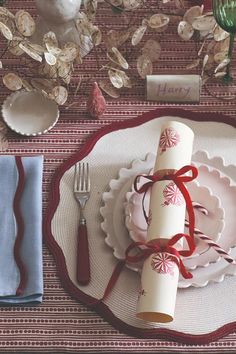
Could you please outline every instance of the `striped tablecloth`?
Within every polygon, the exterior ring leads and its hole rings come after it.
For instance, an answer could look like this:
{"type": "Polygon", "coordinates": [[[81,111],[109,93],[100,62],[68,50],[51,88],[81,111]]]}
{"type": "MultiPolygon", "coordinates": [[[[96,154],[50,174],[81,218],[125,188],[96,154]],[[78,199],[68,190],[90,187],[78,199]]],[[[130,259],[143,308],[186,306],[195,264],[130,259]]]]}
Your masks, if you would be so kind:
{"type": "MultiPolygon", "coordinates": [[[[226,352],[235,352],[236,342],[236,334],[230,334],[215,342],[200,346],[190,346],[179,343],[161,340],[135,338],[118,331],[94,312],[75,300],[64,290],[58,277],[54,259],[45,246],[43,251],[44,267],[45,294],[43,304],[37,307],[0,307],[0,352],[4,353],[15,352],[21,353],[48,352],[60,353],[93,352],[164,352],[188,353],[203,352],[215,353],[226,352]]],[[[126,92],[117,100],[107,97],[107,110],[102,119],[98,120],[91,120],[86,112],[86,99],[88,92],[88,86],[83,90],[83,94],[79,97],[77,106],[67,110],[63,107],[58,124],[48,133],[38,137],[26,138],[9,131],[9,148],[3,153],[24,155],[35,154],[43,154],[45,157],[43,186],[44,213],[47,205],[51,179],[57,167],[83,146],[87,139],[102,127],[116,121],[131,118],[158,107],[179,107],[200,112],[223,112],[231,117],[236,115],[236,101],[225,102],[212,97],[206,89],[202,90],[200,103],[175,105],[171,104],[160,104],[145,101],[145,91],[144,82],[137,77],[137,81],[133,89],[126,92]]],[[[161,59],[155,67],[155,73],[186,73],[185,65],[195,58],[196,49],[193,42],[183,42],[176,36],[176,25],[171,25],[167,33],[157,35],[163,48],[161,59]]],[[[85,77],[96,72],[96,60],[92,53],[85,58],[83,66],[77,69],[73,78],[72,85],[76,86],[76,75],[83,73],[85,77]]],[[[26,9],[36,16],[33,0],[17,1],[8,0],[7,5],[11,10],[26,9]]],[[[103,21],[107,28],[116,20],[114,14],[104,5],[99,12],[98,21],[103,21]]],[[[17,58],[10,59],[5,55],[3,61],[13,70],[17,65],[17,58]]],[[[128,53],[134,66],[138,52],[137,48],[131,52],[128,47],[128,53]]],[[[9,93],[2,87],[0,94],[1,103],[9,93]]],[[[157,1],[147,0],[154,6],[157,1]]],[[[4,48],[4,42],[1,37],[1,48],[4,48]]],[[[136,18],[143,17],[142,11],[136,18]]],[[[98,50],[98,54],[102,57],[102,52],[98,50]]],[[[232,65],[236,67],[235,59],[232,65]]],[[[212,88],[217,91],[217,86],[212,88]]],[[[101,71],[99,78],[103,75],[101,71]]]]}

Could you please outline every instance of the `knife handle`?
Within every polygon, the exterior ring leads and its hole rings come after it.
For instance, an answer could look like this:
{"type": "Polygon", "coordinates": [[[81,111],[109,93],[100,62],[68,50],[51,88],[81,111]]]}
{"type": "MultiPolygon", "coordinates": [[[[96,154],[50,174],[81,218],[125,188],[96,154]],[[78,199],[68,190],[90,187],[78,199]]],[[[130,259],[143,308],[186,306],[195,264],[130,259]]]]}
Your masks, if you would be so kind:
{"type": "Polygon", "coordinates": [[[78,229],[78,235],[77,256],[77,279],[78,283],[82,285],[86,285],[89,283],[90,279],[90,268],[89,253],[89,249],[87,233],[87,227],[86,223],[80,223],[78,229]]]}

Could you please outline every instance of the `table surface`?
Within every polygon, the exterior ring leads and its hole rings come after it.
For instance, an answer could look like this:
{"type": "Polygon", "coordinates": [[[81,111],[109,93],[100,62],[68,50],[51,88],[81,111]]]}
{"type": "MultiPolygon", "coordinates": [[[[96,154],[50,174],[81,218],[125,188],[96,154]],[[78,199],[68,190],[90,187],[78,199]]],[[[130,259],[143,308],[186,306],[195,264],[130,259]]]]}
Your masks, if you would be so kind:
{"type": "MultiPolygon", "coordinates": [[[[45,245],[43,251],[44,277],[44,296],[43,303],[36,307],[0,307],[0,352],[28,352],[32,353],[48,352],[52,353],[67,352],[166,352],[209,352],[213,353],[228,352],[234,352],[236,345],[236,334],[230,334],[220,340],[201,346],[190,346],[161,339],[144,339],[131,337],[115,329],[97,314],[72,298],[63,288],[57,273],[55,261],[45,245]]],[[[122,96],[117,101],[106,96],[107,104],[107,110],[102,119],[92,120],[86,112],[86,101],[89,85],[86,85],[77,99],[78,104],[68,110],[62,106],[59,121],[51,131],[41,136],[35,137],[23,137],[12,132],[8,132],[9,147],[3,154],[18,154],[22,155],[43,154],[45,159],[44,166],[43,189],[43,209],[45,214],[49,195],[51,179],[57,167],[76,152],[85,144],[86,140],[101,128],[116,121],[133,118],[143,113],[158,107],[176,107],[201,112],[221,112],[234,117],[236,113],[236,101],[226,102],[215,98],[203,87],[200,102],[196,104],[159,104],[145,100],[145,82],[135,74],[136,82],[134,88],[123,92],[122,96]]],[[[188,73],[184,67],[196,57],[196,47],[193,41],[189,42],[183,42],[176,36],[176,25],[171,25],[167,33],[157,35],[163,49],[161,57],[154,69],[154,73],[166,73],[181,74],[188,73]]],[[[92,53],[85,58],[83,66],[77,68],[74,74],[71,87],[75,88],[78,75],[86,77],[97,75],[96,56],[92,53]]],[[[7,7],[15,12],[19,9],[26,9],[36,16],[36,12],[33,0],[26,1],[7,1],[7,7]]],[[[102,5],[97,21],[106,21],[106,29],[118,18],[106,5],[102,5]]],[[[136,48],[127,48],[127,52],[132,64],[132,71],[135,72],[135,59],[140,51],[136,48]]],[[[17,58],[9,58],[6,54],[2,61],[13,70],[17,64],[17,58]]],[[[3,87],[0,92],[1,103],[9,93],[3,87]]],[[[104,54],[98,47],[97,54],[102,59],[104,54]]],[[[5,43],[1,37],[0,42],[3,51],[5,43]]],[[[144,16],[141,11],[136,20],[144,16]]],[[[156,2],[150,0],[150,4],[154,6],[156,2]]],[[[97,78],[103,78],[102,71],[97,78]]],[[[198,73],[197,69],[190,73],[198,73]]],[[[217,86],[213,86],[213,90],[217,90],[217,86]]]]}

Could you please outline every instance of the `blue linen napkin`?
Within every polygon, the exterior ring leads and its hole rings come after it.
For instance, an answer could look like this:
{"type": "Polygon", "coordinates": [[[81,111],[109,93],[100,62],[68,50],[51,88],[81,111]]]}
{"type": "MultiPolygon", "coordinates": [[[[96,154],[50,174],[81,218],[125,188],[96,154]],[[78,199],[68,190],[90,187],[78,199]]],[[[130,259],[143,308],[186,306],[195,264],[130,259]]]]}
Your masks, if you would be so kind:
{"type": "Polygon", "coordinates": [[[19,206],[24,225],[24,231],[18,249],[19,256],[25,270],[26,279],[20,295],[17,295],[17,290],[22,279],[22,276],[19,265],[16,260],[15,250],[17,235],[19,228],[18,220],[14,212],[13,205],[18,183],[22,176],[17,167],[15,156],[6,156],[0,156],[0,304],[8,306],[25,304],[29,305],[41,303],[43,294],[42,245],[42,186],[43,156],[24,157],[18,158],[22,162],[24,178],[23,189],[19,196],[19,206]]]}

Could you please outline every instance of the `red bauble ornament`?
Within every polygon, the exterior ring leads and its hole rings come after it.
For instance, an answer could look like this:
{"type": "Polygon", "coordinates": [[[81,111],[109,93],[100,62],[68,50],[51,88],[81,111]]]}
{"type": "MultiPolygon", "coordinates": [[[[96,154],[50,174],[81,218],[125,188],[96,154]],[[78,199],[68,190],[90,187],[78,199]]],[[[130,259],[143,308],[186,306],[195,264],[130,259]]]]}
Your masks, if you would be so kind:
{"type": "Polygon", "coordinates": [[[87,110],[90,115],[94,118],[98,119],[103,115],[106,110],[106,102],[104,97],[97,83],[95,82],[94,82],[89,96],[87,102],[87,110]]]}

